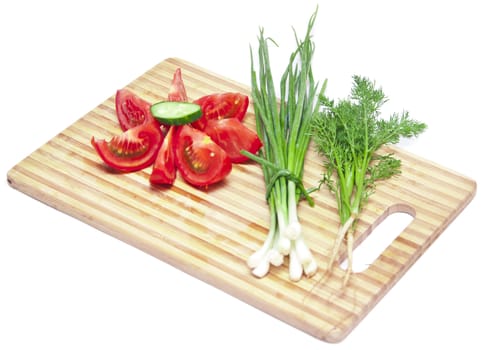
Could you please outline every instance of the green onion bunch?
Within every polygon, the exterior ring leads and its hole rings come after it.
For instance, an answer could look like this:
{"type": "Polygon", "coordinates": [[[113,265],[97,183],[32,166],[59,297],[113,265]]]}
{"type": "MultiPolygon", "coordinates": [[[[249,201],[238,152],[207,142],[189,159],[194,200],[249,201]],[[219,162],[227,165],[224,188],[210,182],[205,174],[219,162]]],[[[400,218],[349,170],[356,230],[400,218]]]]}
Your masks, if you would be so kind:
{"type": "Polygon", "coordinates": [[[247,263],[255,276],[262,277],[269,273],[270,265],[279,266],[283,264],[285,256],[289,256],[289,275],[291,280],[297,281],[304,275],[313,276],[318,268],[316,262],[304,241],[297,211],[299,200],[306,199],[313,207],[313,202],[302,182],[305,157],[311,137],[311,121],[319,109],[319,96],[325,88],[325,82],[321,90],[314,80],[311,65],[315,45],[311,39],[311,31],[314,25],[317,10],[310,19],[305,37],[300,41],[295,32],[296,50],[291,54],[288,65],[280,80],[280,100],[277,96],[270,66],[268,42],[276,43],[271,39],[264,36],[264,30],[260,28],[258,56],[258,75],[255,66],[253,52],[250,47],[251,65],[252,99],[255,111],[257,132],[264,145],[256,155],[243,151],[251,159],[261,164],[266,185],[266,197],[270,212],[270,228],[262,247],[250,256],[247,263]]]}

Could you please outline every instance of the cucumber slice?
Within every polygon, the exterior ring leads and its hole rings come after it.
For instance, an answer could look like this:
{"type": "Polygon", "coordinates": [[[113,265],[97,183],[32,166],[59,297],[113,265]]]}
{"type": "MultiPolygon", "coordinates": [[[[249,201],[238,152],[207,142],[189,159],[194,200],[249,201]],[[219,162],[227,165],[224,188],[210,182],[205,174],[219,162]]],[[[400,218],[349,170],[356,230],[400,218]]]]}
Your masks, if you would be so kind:
{"type": "Polygon", "coordinates": [[[201,108],[198,104],[186,102],[163,101],[156,103],[151,106],[151,112],[154,118],[155,118],[161,123],[171,125],[181,125],[190,123],[195,121],[201,117],[202,113],[201,108]]]}

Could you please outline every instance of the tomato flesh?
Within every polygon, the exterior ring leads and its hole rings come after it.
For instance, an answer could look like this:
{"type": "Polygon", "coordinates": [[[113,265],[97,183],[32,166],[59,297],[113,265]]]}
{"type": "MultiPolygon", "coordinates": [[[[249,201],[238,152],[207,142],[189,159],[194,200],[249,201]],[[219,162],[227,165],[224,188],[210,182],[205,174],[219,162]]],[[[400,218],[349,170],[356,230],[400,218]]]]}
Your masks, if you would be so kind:
{"type": "Polygon", "coordinates": [[[228,119],[215,119],[209,120],[205,128],[204,132],[211,137],[212,140],[225,150],[233,163],[242,163],[247,161],[250,159],[240,153],[241,150],[245,150],[255,155],[262,146],[262,143],[257,134],[257,133],[247,127],[239,120],[235,118],[230,118],[228,119]]]}
{"type": "Polygon", "coordinates": [[[232,170],[232,164],[226,152],[219,146],[207,135],[203,132],[188,125],[182,125],[177,131],[175,138],[175,157],[176,165],[181,175],[185,181],[195,186],[207,186],[218,182],[225,178],[232,170]]]}
{"type": "Polygon", "coordinates": [[[125,131],[136,126],[151,123],[158,123],[153,117],[150,110],[151,104],[146,101],[127,89],[127,88],[116,91],[116,112],[118,120],[122,130],[125,131]]]}
{"type": "Polygon", "coordinates": [[[140,170],[150,165],[154,162],[162,141],[163,135],[159,127],[154,124],[144,124],[129,129],[107,141],[103,139],[102,140],[91,137],[91,143],[101,158],[107,165],[116,170],[123,172],[131,172],[140,170]]]}
{"type": "Polygon", "coordinates": [[[192,124],[195,128],[202,130],[206,127],[208,120],[215,119],[235,118],[242,121],[247,111],[249,103],[249,99],[248,96],[240,93],[232,92],[227,92],[225,93],[216,93],[204,96],[192,102],[199,104],[203,113],[202,117],[192,124]]]}

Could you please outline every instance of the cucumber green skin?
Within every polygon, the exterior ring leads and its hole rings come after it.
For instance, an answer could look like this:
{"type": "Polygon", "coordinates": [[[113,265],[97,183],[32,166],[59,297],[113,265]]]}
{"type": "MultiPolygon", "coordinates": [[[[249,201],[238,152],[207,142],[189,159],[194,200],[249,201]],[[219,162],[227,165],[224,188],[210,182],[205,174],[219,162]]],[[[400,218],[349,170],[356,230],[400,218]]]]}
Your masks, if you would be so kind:
{"type": "Polygon", "coordinates": [[[168,125],[182,125],[191,123],[199,119],[202,115],[201,107],[195,104],[188,102],[178,102],[166,101],[162,101],[152,105],[150,109],[151,109],[151,113],[156,120],[163,124],[168,125]],[[172,105],[188,104],[193,107],[198,106],[193,111],[187,114],[180,116],[159,116],[157,109],[160,104],[169,104],[174,104],[172,105]]]}

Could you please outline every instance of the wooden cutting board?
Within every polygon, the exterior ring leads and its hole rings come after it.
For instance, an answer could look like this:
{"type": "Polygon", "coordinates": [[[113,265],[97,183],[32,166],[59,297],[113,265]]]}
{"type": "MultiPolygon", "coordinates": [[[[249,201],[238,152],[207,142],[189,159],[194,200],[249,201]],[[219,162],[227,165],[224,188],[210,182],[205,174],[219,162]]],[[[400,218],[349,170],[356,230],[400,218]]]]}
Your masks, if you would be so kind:
{"type": "MultiPolygon", "coordinates": [[[[265,190],[261,170],[257,164],[235,165],[232,173],[223,183],[204,190],[192,188],[179,178],[171,189],[151,187],[148,179],[151,169],[122,175],[109,172],[90,145],[90,137],[109,138],[120,132],[115,112],[115,99],[113,95],[12,168],[7,175],[9,184],[14,188],[156,257],[220,289],[317,338],[330,342],[338,342],[345,338],[474,197],[477,185],[473,180],[397,148],[391,149],[403,162],[402,175],[380,184],[363,212],[356,238],[357,245],[390,213],[401,212],[409,213],[415,218],[366,270],[353,275],[348,286],[340,288],[344,270],[338,267],[330,278],[324,278],[324,268],[339,224],[334,198],[324,188],[314,194],[315,204],[313,208],[302,202],[299,211],[305,238],[320,266],[318,274],[310,279],[305,278],[296,283],[289,281],[287,265],[272,269],[269,275],[262,279],[254,278],[246,265],[247,257],[262,244],[268,229],[268,209],[264,200],[265,190]]],[[[180,59],[170,58],[160,63],[126,86],[149,102],[165,99],[175,69],[181,67],[188,95],[192,99],[214,92],[239,91],[249,95],[249,88],[180,59]]],[[[321,159],[310,149],[307,157],[304,181],[307,187],[316,185],[322,171],[321,159]]],[[[253,109],[250,105],[245,124],[255,128],[253,109]]]]}

